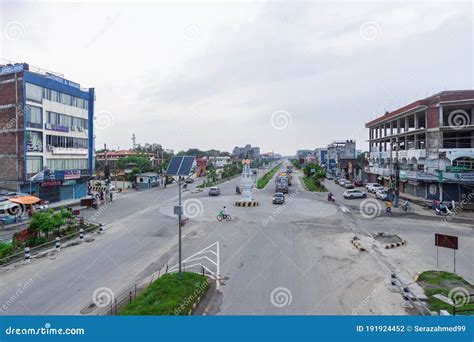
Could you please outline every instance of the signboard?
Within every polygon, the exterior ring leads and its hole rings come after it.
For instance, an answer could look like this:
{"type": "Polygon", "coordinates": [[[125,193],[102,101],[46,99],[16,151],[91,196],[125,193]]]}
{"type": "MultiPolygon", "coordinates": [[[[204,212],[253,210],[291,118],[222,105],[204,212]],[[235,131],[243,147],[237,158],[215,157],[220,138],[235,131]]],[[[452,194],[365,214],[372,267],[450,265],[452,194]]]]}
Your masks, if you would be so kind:
{"type": "Polygon", "coordinates": [[[77,179],[81,177],[81,171],[79,170],[65,170],[64,174],[64,178],[65,180],[72,179],[77,179]]]}
{"type": "Polygon", "coordinates": [[[67,180],[63,181],[63,185],[66,185],[64,186],[68,185],[68,186],[72,185],[76,185],[76,180],[74,179],[72,180],[67,180]]]}
{"type": "Polygon", "coordinates": [[[87,149],[73,148],[53,147],[52,149],[52,153],[55,155],[65,154],[76,155],[86,155],[88,154],[88,150],[87,149]]]}
{"type": "Polygon", "coordinates": [[[41,183],[40,182],[40,186],[43,187],[50,187],[59,186],[61,185],[61,181],[50,181],[41,183]]]}
{"type": "Polygon", "coordinates": [[[46,73],[46,77],[57,82],[70,86],[75,88],[80,89],[80,84],[70,81],[56,75],[50,73],[46,73]]]}
{"type": "Polygon", "coordinates": [[[435,246],[453,249],[457,250],[458,248],[458,237],[449,235],[435,233],[435,246]]]}
{"type": "Polygon", "coordinates": [[[0,68],[0,75],[4,75],[12,73],[19,72],[23,71],[25,68],[25,64],[21,63],[21,64],[10,65],[4,66],[0,68]]]}
{"type": "Polygon", "coordinates": [[[65,126],[57,125],[46,123],[45,124],[45,129],[50,130],[58,131],[63,132],[69,132],[69,128],[65,126]]]}

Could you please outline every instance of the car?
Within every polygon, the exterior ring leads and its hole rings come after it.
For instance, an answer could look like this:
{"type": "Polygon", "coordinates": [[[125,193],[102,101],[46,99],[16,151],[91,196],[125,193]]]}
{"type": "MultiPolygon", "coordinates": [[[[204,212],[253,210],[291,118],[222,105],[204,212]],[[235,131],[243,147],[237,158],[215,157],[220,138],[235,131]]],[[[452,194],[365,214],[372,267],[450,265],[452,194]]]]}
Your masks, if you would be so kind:
{"type": "Polygon", "coordinates": [[[194,179],[193,178],[189,178],[187,179],[186,179],[185,183],[188,184],[194,183],[194,179]]]}
{"type": "Polygon", "coordinates": [[[345,184],[346,180],[347,179],[341,178],[338,180],[338,184],[342,186],[345,184]]]}
{"type": "Polygon", "coordinates": [[[285,196],[284,194],[280,192],[276,192],[273,196],[272,201],[273,204],[284,204],[285,202],[285,196]]]}
{"type": "Polygon", "coordinates": [[[326,179],[328,180],[332,180],[335,178],[330,174],[326,174],[326,179]]]}
{"type": "Polygon", "coordinates": [[[211,187],[209,190],[209,196],[219,196],[220,194],[220,188],[216,187],[211,187]]]}
{"type": "Polygon", "coordinates": [[[357,187],[361,187],[363,186],[363,182],[359,180],[355,180],[354,182],[354,186],[357,187]]]}
{"type": "Polygon", "coordinates": [[[344,188],[349,189],[354,189],[354,186],[352,182],[350,181],[345,181],[343,185],[344,188]]]}
{"type": "Polygon", "coordinates": [[[377,190],[383,188],[383,186],[377,183],[370,183],[366,185],[366,188],[369,193],[375,193],[376,191],[377,190]]]}
{"type": "Polygon", "coordinates": [[[350,190],[346,190],[343,194],[343,197],[346,199],[362,198],[366,198],[367,196],[366,192],[360,191],[362,190],[352,189],[348,189],[350,190]]]}
{"type": "Polygon", "coordinates": [[[376,189],[375,194],[376,198],[381,200],[384,201],[388,200],[388,190],[386,188],[376,189]]]}

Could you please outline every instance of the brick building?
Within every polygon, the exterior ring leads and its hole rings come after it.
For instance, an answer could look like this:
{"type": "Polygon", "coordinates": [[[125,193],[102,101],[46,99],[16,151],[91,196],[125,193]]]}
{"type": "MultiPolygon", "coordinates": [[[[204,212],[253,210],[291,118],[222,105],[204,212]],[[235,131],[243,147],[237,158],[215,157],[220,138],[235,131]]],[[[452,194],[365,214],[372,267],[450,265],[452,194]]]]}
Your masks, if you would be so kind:
{"type": "Polygon", "coordinates": [[[369,164],[365,170],[369,175],[369,182],[379,182],[408,194],[431,200],[461,201],[467,198],[474,200],[473,196],[468,196],[474,191],[474,90],[460,90],[458,91],[444,91],[407,105],[368,122],[366,126],[369,130],[369,164]]]}
{"type": "Polygon", "coordinates": [[[78,84],[66,79],[61,75],[32,67],[25,63],[0,65],[0,188],[21,192],[31,193],[43,199],[51,202],[86,196],[87,180],[92,174],[94,168],[93,147],[94,88],[84,89],[78,84]]]}

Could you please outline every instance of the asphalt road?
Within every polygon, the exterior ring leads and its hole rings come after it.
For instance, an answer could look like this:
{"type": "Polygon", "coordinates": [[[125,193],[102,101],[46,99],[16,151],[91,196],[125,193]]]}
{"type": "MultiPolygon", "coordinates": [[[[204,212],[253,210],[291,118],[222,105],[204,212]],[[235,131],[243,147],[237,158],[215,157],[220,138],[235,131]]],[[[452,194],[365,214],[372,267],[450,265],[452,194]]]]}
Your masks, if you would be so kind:
{"type": "MultiPolygon", "coordinates": [[[[409,280],[423,270],[436,268],[436,251],[432,243],[434,231],[441,230],[461,236],[457,260],[458,272],[472,281],[472,227],[459,224],[438,228],[432,218],[419,215],[387,217],[380,215],[368,219],[362,216],[359,208],[361,200],[344,200],[336,193],[336,203],[326,202],[326,195],[306,192],[299,180],[300,173],[295,171],[294,182],[287,197],[288,203],[281,206],[271,204],[271,197],[274,191],[273,181],[264,189],[255,191],[254,195],[261,205],[254,208],[235,207],[235,186],[240,182],[238,178],[221,185],[221,196],[209,197],[206,191],[195,193],[188,191],[183,193],[185,215],[191,218],[183,229],[183,258],[187,257],[218,241],[220,246],[220,262],[221,288],[200,308],[200,312],[213,314],[405,314],[400,294],[388,291],[389,270],[394,269],[409,280]],[[384,251],[369,235],[378,231],[393,231],[408,241],[408,245],[384,251]],[[225,204],[233,218],[231,222],[217,222],[216,214],[225,204]],[[368,252],[359,252],[349,241],[356,234],[367,244],[368,252]]],[[[159,270],[177,264],[177,221],[171,210],[177,201],[177,187],[126,193],[103,210],[86,212],[86,217],[105,224],[106,232],[102,235],[89,236],[93,241],[66,248],[57,253],[51,253],[42,258],[35,258],[30,264],[0,269],[0,314],[97,314],[98,310],[92,305],[94,291],[106,287],[117,297],[123,294],[132,285],[143,281],[159,270]],[[17,296],[19,287],[23,289],[17,296]]],[[[448,270],[452,268],[450,257],[440,253],[443,259],[439,268],[448,270]]],[[[189,185],[189,190],[193,190],[197,184],[189,185]]],[[[335,185],[334,192],[343,190],[335,185]]]]}

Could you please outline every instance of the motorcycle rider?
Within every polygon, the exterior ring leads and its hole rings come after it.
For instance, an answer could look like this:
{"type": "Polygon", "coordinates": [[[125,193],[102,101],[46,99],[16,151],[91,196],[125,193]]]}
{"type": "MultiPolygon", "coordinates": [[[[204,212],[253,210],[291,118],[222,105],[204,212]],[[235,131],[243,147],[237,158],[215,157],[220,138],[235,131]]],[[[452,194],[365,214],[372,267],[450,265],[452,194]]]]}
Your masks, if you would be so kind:
{"type": "Polygon", "coordinates": [[[402,206],[402,208],[405,212],[406,211],[409,209],[410,209],[411,205],[410,207],[410,203],[407,199],[402,206]]]}
{"type": "Polygon", "coordinates": [[[329,192],[328,197],[327,196],[328,201],[334,201],[334,196],[332,192],[329,192]]]}

